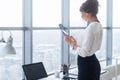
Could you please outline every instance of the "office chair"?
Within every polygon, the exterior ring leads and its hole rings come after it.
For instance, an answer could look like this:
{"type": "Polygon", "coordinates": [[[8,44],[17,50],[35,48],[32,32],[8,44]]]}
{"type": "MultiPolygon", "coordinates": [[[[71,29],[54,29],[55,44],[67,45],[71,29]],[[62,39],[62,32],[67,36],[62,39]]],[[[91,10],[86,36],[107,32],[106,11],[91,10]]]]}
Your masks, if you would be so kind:
{"type": "Polygon", "coordinates": [[[37,62],[39,63],[35,63],[22,65],[23,69],[24,72],[27,80],[36,80],[44,78],[48,76],[46,71],[42,62],[37,62]]]}

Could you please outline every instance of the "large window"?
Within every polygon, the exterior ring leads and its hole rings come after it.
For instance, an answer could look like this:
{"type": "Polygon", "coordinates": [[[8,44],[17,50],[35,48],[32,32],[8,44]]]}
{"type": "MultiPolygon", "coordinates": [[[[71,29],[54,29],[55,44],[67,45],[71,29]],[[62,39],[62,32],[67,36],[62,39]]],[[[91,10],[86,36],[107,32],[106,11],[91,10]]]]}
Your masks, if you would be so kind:
{"type": "Polygon", "coordinates": [[[0,27],[22,27],[23,26],[22,23],[22,0],[0,0],[0,27]]]}
{"type": "Polygon", "coordinates": [[[47,71],[47,72],[51,72],[56,70],[59,69],[60,69],[61,65],[61,38],[60,31],[58,30],[41,30],[39,31],[34,31],[33,34],[33,62],[43,62],[43,64],[44,64],[47,71]]]}
{"type": "MultiPolygon", "coordinates": [[[[13,41],[13,46],[14,46],[16,50],[16,54],[14,55],[9,55],[11,54],[3,55],[5,54],[0,52],[0,80],[22,80],[22,75],[23,77],[22,70],[22,65],[24,64],[38,62],[43,62],[44,65],[47,72],[47,73],[52,72],[56,70],[61,69],[61,64],[67,63],[68,58],[69,58],[71,66],[71,67],[76,66],[77,58],[77,54],[72,49],[72,47],[70,47],[70,51],[69,52],[66,43],[63,39],[62,41],[63,36],[58,28],[58,24],[70,25],[71,29],[67,29],[70,30],[70,35],[74,36],[78,41],[78,44],[82,44],[82,43],[84,39],[84,30],[86,29],[78,28],[78,29],[75,27],[86,27],[86,23],[82,20],[81,15],[79,9],[84,0],[65,0],[67,1],[59,0],[0,0],[0,11],[1,9],[0,16],[0,39],[2,38],[1,34],[3,31],[3,36],[6,42],[9,35],[9,29],[12,33],[13,41]],[[66,55],[63,54],[64,50],[65,50],[66,55]],[[27,43],[23,44],[25,42],[24,41],[29,43],[27,46],[27,43]],[[29,41],[25,39],[28,37],[29,41]],[[68,20],[68,19],[70,19],[70,24],[68,20]],[[70,7],[70,12],[68,12],[70,7]],[[66,18],[67,17],[65,15],[70,16],[66,18]],[[70,1],[70,5],[69,7],[69,3],[70,1]],[[31,38],[32,36],[32,40],[30,40],[31,38]],[[26,27],[24,28],[21,27],[26,27]],[[29,49],[34,49],[32,50],[29,49]],[[71,54],[69,55],[66,54],[71,54]]],[[[99,2],[99,7],[98,18],[103,27],[104,28],[106,27],[107,20],[107,16],[111,18],[113,16],[113,25],[109,25],[115,27],[120,27],[119,18],[120,17],[118,9],[119,5],[119,1],[117,0],[113,0],[113,14],[114,15],[110,16],[106,15],[107,11],[107,1],[110,1],[108,0],[98,0],[99,2]]],[[[111,45],[113,51],[112,52],[113,56],[109,55],[109,52],[107,55],[111,58],[116,56],[120,56],[119,54],[120,50],[119,49],[120,45],[119,44],[120,38],[118,37],[120,33],[120,30],[116,28],[117,29],[113,29],[113,34],[109,37],[112,37],[113,41],[112,46],[111,45]]],[[[108,48],[106,45],[110,43],[111,44],[106,33],[110,29],[103,29],[103,39],[101,48],[96,54],[98,58],[99,59],[103,59],[107,57],[106,55],[108,48]]],[[[2,49],[2,47],[6,44],[0,42],[0,49],[2,49]]],[[[101,67],[105,66],[106,63],[101,63],[101,67]]],[[[108,22],[110,22],[109,19],[108,22]]]]}
{"type": "Polygon", "coordinates": [[[60,25],[61,22],[61,0],[33,0],[33,26],[36,27],[57,27],[59,23],[60,25]]]}
{"type": "MultiPolygon", "coordinates": [[[[7,54],[5,55],[4,53],[0,53],[0,80],[22,80],[22,66],[21,68],[22,64],[22,58],[23,60],[22,55],[23,57],[22,52],[22,32],[20,31],[10,31],[12,32],[13,42],[13,46],[15,47],[16,53],[17,54],[7,54]]],[[[7,39],[9,36],[10,35],[9,32],[4,31],[4,35],[3,36],[5,40],[6,42],[7,40],[7,39]]],[[[0,44],[0,49],[6,45],[6,43],[2,44],[1,42],[0,44]]]]}

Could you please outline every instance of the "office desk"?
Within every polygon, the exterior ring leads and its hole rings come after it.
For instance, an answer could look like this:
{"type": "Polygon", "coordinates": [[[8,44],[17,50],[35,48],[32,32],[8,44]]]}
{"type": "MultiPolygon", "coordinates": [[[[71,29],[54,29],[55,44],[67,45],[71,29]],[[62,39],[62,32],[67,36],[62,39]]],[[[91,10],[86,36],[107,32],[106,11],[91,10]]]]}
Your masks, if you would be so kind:
{"type": "MultiPolygon", "coordinates": [[[[77,80],[77,75],[78,77],[77,72],[78,74],[77,68],[69,71],[69,76],[65,77],[64,75],[63,77],[62,71],[60,74],[58,78],[54,75],[48,76],[47,78],[41,79],[39,80],[77,80]]],[[[107,70],[101,70],[101,75],[102,75],[108,72],[107,70]]]]}
{"type": "Polygon", "coordinates": [[[41,80],[77,80],[77,75],[70,74],[66,76],[62,74],[64,73],[60,72],[59,75],[56,76],[56,74],[54,74],[50,76],[47,76],[49,77],[42,79],[38,79],[41,80]]]}

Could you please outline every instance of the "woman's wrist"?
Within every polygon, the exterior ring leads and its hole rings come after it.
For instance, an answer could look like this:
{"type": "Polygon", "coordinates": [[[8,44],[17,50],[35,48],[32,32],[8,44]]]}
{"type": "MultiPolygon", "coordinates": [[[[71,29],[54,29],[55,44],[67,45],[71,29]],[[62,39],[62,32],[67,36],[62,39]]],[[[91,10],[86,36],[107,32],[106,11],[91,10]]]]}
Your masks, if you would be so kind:
{"type": "Polygon", "coordinates": [[[73,50],[76,50],[78,46],[79,45],[74,45],[73,48],[73,50]]]}

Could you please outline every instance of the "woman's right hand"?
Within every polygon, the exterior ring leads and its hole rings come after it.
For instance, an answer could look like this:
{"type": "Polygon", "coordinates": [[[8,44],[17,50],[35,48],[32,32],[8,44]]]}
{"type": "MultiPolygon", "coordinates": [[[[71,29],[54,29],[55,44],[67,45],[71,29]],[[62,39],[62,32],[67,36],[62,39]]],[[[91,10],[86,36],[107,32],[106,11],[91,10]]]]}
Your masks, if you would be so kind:
{"type": "Polygon", "coordinates": [[[64,35],[65,41],[70,45],[74,48],[72,49],[76,49],[77,47],[77,43],[76,39],[72,36],[64,35]]]}
{"type": "Polygon", "coordinates": [[[65,40],[69,45],[71,42],[71,40],[70,36],[66,35],[64,35],[65,40]]]}

